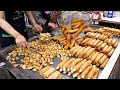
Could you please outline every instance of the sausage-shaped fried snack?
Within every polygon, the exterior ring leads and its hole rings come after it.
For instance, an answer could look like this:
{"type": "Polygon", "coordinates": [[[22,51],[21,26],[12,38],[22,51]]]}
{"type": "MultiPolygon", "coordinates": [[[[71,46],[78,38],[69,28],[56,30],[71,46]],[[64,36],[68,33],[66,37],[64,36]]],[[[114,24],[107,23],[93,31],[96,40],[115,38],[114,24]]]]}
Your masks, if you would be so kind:
{"type": "Polygon", "coordinates": [[[107,50],[105,51],[109,53],[113,48],[112,46],[109,46],[107,50]]]}
{"type": "Polygon", "coordinates": [[[72,34],[68,33],[67,38],[68,41],[72,40],[71,39],[71,35],[72,34]]]}
{"type": "Polygon", "coordinates": [[[102,41],[103,40],[104,40],[108,38],[107,36],[103,35],[102,41]]]}
{"type": "Polygon", "coordinates": [[[98,38],[93,44],[93,46],[96,46],[100,41],[98,38]]]}
{"type": "Polygon", "coordinates": [[[65,30],[63,34],[66,35],[67,34],[69,30],[67,30],[69,29],[65,30]]]}
{"type": "Polygon", "coordinates": [[[101,65],[98,63],[96,63],[97,68],[99,66],[101,65]]]}
{"type": "Polygon", "coordinates": [[[93,79],[97,79],[99,74],[99,71],[96,71],[93,77],[93,79]]]}
{"type": "Polygon", "coordinates": [[[43,73],[47,71],[49,68],[50,70],[50,66],[48,66],[44,67],[44,68],[40,70],[39,74],[43,77],[43,73]]]}
{"type": "Polygon", "coordinates": [[[91,53],[95,51],[95,48],[91,48],[86,54],[86,57],[90,56],[91,53]]]}
{"type": "Polygon", "coordinates": [[[110,44],[111,46],[112,40],[110,37],[107,42],[109,46],[110,44]]]}
{"type": "Polygon", "coordinates": [[[73,72],[74,72],[78,70],[79,70],[79,69],[81,66],[82,65],[86,62],[86,59],[83,60],[79,63],[73,67],[73,72]]]}
{"type": "Polygon", "coordinates": [[[103,43],[100,47],[102,50],[107,44],[107,43],[103,43]]]}
{"type": "Polygon", "coordinates": [[[103,43],[103,41],[101,41],[96,45],[98,49],[99,47],[100,49],[100,47],[103,43]]]}
{"type": "Polygon", "coordinates": [[[60,75],[61,74],[57,71],[55,71],[55,72],[51,74],[48,78],[49,79],[58,79],[60,75]]]}
{"type": "Polygon", "coordinates": [[[71,54],[72,54],[72,56],[76,54],[78,50],[79,50],[83,47],[80,46],[74,50],[71,54]]]}
{"type": "Polygon", "coordinates": [[[80,73],[81,72],[77,71],[73,73],[72,74],[74,78],[78,76],[80,73]]]}
{"type": "Polygon", "coordinates": [[[58,78],[58,79],[62,79],[62,75],[60,74],[58,78]]]}
{"type": "Polygon", "coordinates": [[[91,63],[94,65],[97,63],[94,61],[91,63]]]}
{"type": "Polygon", "coordinates": [[[97,58],[96,57],[100,54],[99,52],[95,52],[95,54],[89,59],[93,61],[97,58]]]}
{"type": "Polygon", "coordinates": [[[107,58],[104,63],[100,65],[100,68],[104,68],[106,65],[108,61],[108,58],[107,58]]]}
{"type": "Polygon", "coordinates": [[[95,60],[96,63],[100,62],[98,61],[105,55],[103,53],[100,53],[95,60]]]}
{"type": "Polygon", "coordinates": [[[102,65],[107,58],[107,55],[104,55],[99,61],[100,65],[101,63],[102,65]]]}
{"type": "Polygon", "coordinates": [[[98,39],[103,40],[104,35],[100,35],[98,39]]]}
{"type": "Polygon", "coordinates": [[[90,43],[93,48],[94,46],[95,41],[96,43],[96,39],[92,39],[94,40],[90,43]]]}
{"type": "Polygon", "coordinates": [[[83,44],[89,41],[91,39],[89,38],[85,38],[87,39],[83,40],[82,44],[83,42],[83,44]]]}
{"type": "Polygon", "coordinates": [[[71,76],[72,74],[72,72],[68,72],[68,76],[71,76]]]}
{"type": "Polygon", "coordinates": [[[95,37],[97,39],[102,35],[98,33],[95,37]]]}
{"type": "Polygon", "coordinates": [[[76,33],[74,32],[78,31],[78,27],[77,29],[69,30],[68,29],[68,33],[76,33]]]}
{"type": "Polygon", "coordinates": [[[78,28],[85,22],[82,21],[78,23],[73,27],[71,28],[75,29],[78,28]]]}
{"type": "Polygon", "coordinates": [[[68,63],[67,61],[63,66],[63,71],[67,70],[67,66],[69,66],[74,60],[72,57],[69,61],[68,59],[68,63]]]}
{"type": "Polygon", "coordinates": [[[116,42],[113,46],[115,49],[118,45],[118,42],[116,42]]]}
{"type": "Polygon", "coordinates": [[[106,50],[108,49],[108,45],[106,45],[102,50],[101,52],[106,54],[107,53],[106,50]]]}
{"type": "Polygon", "coordinates": [[[87,75],[88,80],[89,79],[93,79],[93,77],[96,71],[97,71],[97,67],[94,65],[93,64],[92,68],[87,75]]]}
{"type": "Polygon", "coordinates": [[[70,65],[69,69],[72,70],[75,65],[82,61],[82,58],[77,58],[77,59],[73,61],[70,65]]]}
{"type": "Polygon", "coordinates": [[[78,49],[79,45],[78,45],[74,46],[74,47],[70,49],[70,52],[73,52],[77,47],[78,49]]]}
{"type": "Polygon", "coordinates": [[[107,53],[108,57],[112,56],[113,53],[115,49],[113,47],[112,49],[108,54],[107,53]]]}
{"type": "Polygon", "coordinates": [[[85,47],[81,52],[80,52],[78,57],[81,58],[85,55],[84,52],[86,49],[85,47]]]}
{"type": "Polygon", "coordinates": [[[76,38],[75,38],[71,40],[70,48],[72,48],[75,44],[76,38]]]}
{"type": "Polygon", "coordinates": [[[56,69],[62,68],[60,67],[65,64],[68,60],[66,57],[62,62],[57,65],[56,69]]]}
{"type": "Polygon", "coordinates": [[[52,73],[56,71],[56,69],[55,68],[51,68],[49,69],[45,72],[43,74],[43,78],[47,79],[52,73]]]}
{"type": "Polygon", "coordinates": [[[92,39],[91,42],[88,43],[89,46],[93,46],[92,45],[95,40],[96,39],[92,39]]]}
{"type": "Polygon", "coordinates": [[[75,42],[79,45],[80,45],[82,41],[79,39],[75,42]]]}
{"type": "Polygon", "coordinates": [[[79,49],[75,55],[76,57],[80,55],[80,54],[85,48],[86,47],[81,47],[81,49],[79,49]]]}
{"type": "Polygon", "coordinates": [[[77,77],[77,79],[81,79],[81,75],[80,73],[77,77]]]}
{"type": "Polygon", "coordinates": [[[84,58],[88,58],[86,56],[86,53],[92,48],[88,46],[88,47],[84,49],[83,54],[84,58]]]}
{"type": "Polygon", "coordinates": [[[113,39],[111,44],[113,45],[118,41],[116,39],[113,39]]]}
{"type": "Polygon", "coordinates": [[[70,42],[69,42],[65,45],[64,49],[67,50],[68,50],[68,49],[70,46],[70,42]]]}
{"type": "Polygon", "coordinates": [[[92,64],[88,66],[81,74],[81,78],[84,78],[88,73],[91,69],[92,68],[92,64]]]}
{"type": "Polygon", "coordinates": [[[86,59],[89,59],[90,61],[91,57],[97,52],[92,52],[91,55],[86,59]]]}
{"type": "Polygon", "coordinates": [[[81,72],[85,70],[90,64],[91,66],[92,61],[90,60],[87,61],[80,67],[79,72],[81,72]]]}
{"type": "Polygon", "coordinates": [[[108,43],[108,38],[103,41],[107,43],[108,43]]]}
{"type": "Polygon", "coordinates": [[[75,63],[75,59],[73,58],[69,59],[71,60],[71,63],[65,67],[66,68],[62,67],[67,71],[70,71],[71,64],[73,64],[74,61],[75,63]]]}
{"type": "Polygon", "coordinates": [[[82,27],[78,29],[78,30],[74,35],[74,37],[76,37],[85,29],[81,26],[82,27]]]}

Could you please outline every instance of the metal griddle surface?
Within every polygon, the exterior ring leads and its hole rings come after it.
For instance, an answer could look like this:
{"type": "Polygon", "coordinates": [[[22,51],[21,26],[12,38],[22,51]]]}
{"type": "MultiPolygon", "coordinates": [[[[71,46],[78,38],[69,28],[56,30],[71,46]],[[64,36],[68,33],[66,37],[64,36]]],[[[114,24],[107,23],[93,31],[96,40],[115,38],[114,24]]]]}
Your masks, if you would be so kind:
{"type": "MultiPolygon", "coordinates": [[[[13,73],[14,76],[19,79],[21,78],[22,79],[43,79],[39,74],[37,71],[36,73],[30,70],[25,70],[20,67],[19,66],[15,68],[10,62],[9,64],[9,61],[5,59],[3,59],[3,62],[4,60],[7,64],[8,70],[13,73]],[[13,72],[16,71],[18,72],[13,72]]],[[[6,58],[7,54],[11,52],[13,50],[15,50],[13,49],[17,47],[16,46],[13,46],[9,47],[0,52],[4,58],[6,58]]],[[[59,58],[55,57],[54,56],[53,63],[54,61],[53,65],[49,65],[55,68],[57,67],[57,66],[61,61],[59,58]]],[[[63,74],[61,71],[62,77],[62,79],[76,79],[72,77],[67,75],[68,74],[63,74]]],[[[100,26],[92,26],[93,30],[94,29],[100,28],[100,26]]],[[[120,38],[118,37],[112,37],[118,40],[118,42],[120,42],[120,38]]],[[[39,37],[35,37],[30,40],[31,41],[32,41],[38,38],[39,37]]],[[[101,74],[102,70],[101,68],[100,71],[99,76],[101,74]]],[[[81,33],[80,36],[83,36],[85,34],[81,33]]],[[[19,59],[17,62],[20,63],[19,59]]],[[[22,56],[21,58],[23,58],[22,56]]]]}

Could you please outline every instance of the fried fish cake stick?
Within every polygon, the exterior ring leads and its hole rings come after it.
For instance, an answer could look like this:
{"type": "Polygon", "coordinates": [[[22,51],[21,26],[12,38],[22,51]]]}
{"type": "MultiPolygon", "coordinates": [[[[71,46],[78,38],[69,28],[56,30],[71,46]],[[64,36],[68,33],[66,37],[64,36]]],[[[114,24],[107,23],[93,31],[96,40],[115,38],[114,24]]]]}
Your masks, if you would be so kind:
{"type": "Polygon", "coordinates": [[[80,45],[78,48],[74,50],[71,54],[73,55],[71,56],[75,55],[78,50],[82,48],[80,45]]]}
{"type": "Polygon", "coordinates": [[[78,31],[78,27],[77,29],[69,30],[68,33],[70,34],[74,33],[78,31]]]}
{"type": "Polygon", "coordinates": [[[84,59],[80,58],[78,58],[70,65],[70,69],[72,72],[73,68],[74,66],[75,68],[75,64],[76,65],[82,61],[84,59]]]}
{"type": "Polygon", "coordinates": [[[109,46],[110,44],[111,46],[112,40],[110,37],[107,42],[109,46]]]}
{"type": "Polygon", "coordinates": [[[108,54],[107,53],[108,57],[112,56],[113,53],[115,49],[113,47],[112,49],[108,54]]]}
{"type": "Polygon", "coordinates": [[[81,75],[80,73],[77,77],[77,79],[81,79],[81,75]]]}
{"type": "Polygon", "coordinates": [[[79,63],[73,67],[73,72],[74,72],[78,70],[79,70],[79,69],[81,66],[82,65],[86,62],[86,59],[83,60],[79,63]]]}
{"type": "Polygon", "coordinates": [[[100,53],[95,60],[96,63],[100,62],[98,61],[105,55],[103,53],[100,53]]]}
{"type": "Polygon", "coordinates": [[[68,59],[68,62],[65,63],[62,68],[63,68],[63,71],[66,71],[66,67],[71,64],[74,60],[72,57],[69,61],[68,59]]]}
{"type": "Polygon", "coordinates": [[[68,49],[70,46],[70,42],[69,42],[65,45],[64,49],[67,50],[68,50],[68,49]]]}
{"type": "Polygon", "coordinates": [[[49,79],[58,79],[60,74],[58,71],[55,71],[55,72],[51,74],[48,78],[49,79]]]}
{"type": "Polygon", "coordinates": [[[114,48],[111,46],[110,45],[106,51],[108,53],[114,48]]]}
{"type": "Polygon", "coordinates": [[[118,45],[118,42],[116,42],[113,46],[115,49],[118,45]]]}
{"type": "Polygon", "coordinates": [[[97,47],[95,46],[101,41],[99,39],[97,40],[93,43],[93,46],[97,47]]]}
{"type": "Polygon", "coordinates": [[[95,51],[95,48],[91,48],[86,54],[86,57],[89,57],[91,53],[95,51]]]}
{"type": "Polygon", "coordinates": [[[102,50],[107,44],[107,43],[103,43],[100,47],[102,50]]]}
{"type": "Polygon", "coordinates": [[[83,42],[83,44],[89,41],[91,39],[89,38],[85,38],[87,39],[83,40],[82,44],[83,42]]]}
{"type": "Polygon", "coordinates": [[[85,22],[82,21],[78,23],[73,27],[71,28],[75,29],[78,28],[85,22]]]}
{"type": "Polygon", "coordinates": [[[76,38],[75,38],[71,40],[70,48],[72,48],[75,44],[76,38]]]}
{"type": "Polygon", "coordinates": [[[115,40],[114,38],[111,43],[113,45],[117,42],[116,38],[115,40]]]}
{"type": "Polygon", "coordinates": [[[75,65],[82,61],[82,58],[78,58],[72,62],[69,68],[71,71],[75,65]]]}
{"type": "Polygon", "coordinates": [[[91,69],[92,68],[92,64],[88,66],[81,74],[81,78],[84,78],[88,73],[91,69]]]}
{"type": "Polygon", "coordinates": [[[83,27],[79,28],[79,29],[74,35],[74,37],[76,37],[85,29],[83,27]]]}
{"type": "Polygon", "coordinates": [[[93,77],[93,79],[97,79],[99,74],[99,71],[96,71],[93,77]]]}
{"type": "Polygon", "coordinates": [[[70,49],[70,52],[73,52],[77,47],[78,49],[79,45],[78,45],[74,46],[74,47],[70,49]]]}
{"type": "Polygon", "coordinates": [[[91,57],[97,52],[92,52],[91,54],[87,59],[91,60],[91,57]]]}
{"type": "Polygon", "coordinates": [[[106,50],[108,49],[108,45],[107,45],[100,51],[105,54],[107,53],[106,50]]]}
{"type": "Polygon", "coordinates": [[[97,68],[94,64],[92,67],[92,68],[87,75],[87,79],[92,79],[93,77],[93,76],[97,70],[97,68]]]}
{"type": "Polygon", "coordinates": [[[74,78],[78,76],[80,73],[81,72],[77,71],[73,73],[72,74],[74,78]]]}
{"type": "Polygon", "coordinates": [[[40,70],[39,74],[43,77],[43,73],[47,71],[49,68],[50,70],[50,66],[48,66],[44,67],[44,68],[40,70]]]}
{"type": "Polygon", "coordinates": [[[100,65],[100,68],[104,68],[106,65],[108,61],[108,59],[106,59],[104,63],[100,65]]]}
{"type": "Polygon", "coordinates": [[[101,63],[102,65],[107,58],[107,55],[104,55],[99,61],[100,65],[101,63]]]}
{"type": "Polygon", "coordinates": [[[62,62],[57,65],[56,69],[62,68],[60,67],[65,64],[68,60],[66,57],[62,62]]]}
{"type": "Polygon", "coordinates": [[[56,69],[55,68],[51,68],[49,69],[45,72],[43,74],[43,78],[47,79],[50,75],[56,71],[56,69]]]}
{"type": "Polygon", "coordinates": [[[85,70],[90,64],[91,66],[92,61],[90,60],[87,61],[80,67],[79,72],[81,72],[85,70]]]}
{"type": "Polygon", "coordinates": [[[72,40],[71,39],[71,35],[72,34],[68,33],[67,38],[68,41],[72,40]]]}

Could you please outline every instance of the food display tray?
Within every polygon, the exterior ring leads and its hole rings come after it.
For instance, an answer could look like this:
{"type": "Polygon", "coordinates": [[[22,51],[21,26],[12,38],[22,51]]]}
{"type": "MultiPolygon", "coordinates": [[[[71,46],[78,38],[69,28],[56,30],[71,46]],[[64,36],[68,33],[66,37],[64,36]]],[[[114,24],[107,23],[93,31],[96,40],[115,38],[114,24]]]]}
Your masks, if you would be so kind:
{"type": "MultiPolygon", "coordinates": [[[[9,61],[5,59],[8,54],[9,53],[14,50],[17,46],[11,46],[4,49],[5,50],[0,51],[0,53],[2,57],[1,60],[5,62],[8,70],[18,79],[43,79],[39,74],[38,72],[34,72],[30,70],[25,70],[18,66],[19,67],[14,67],[9,61]]],[[[117,47],[112,55],[109,60],[107,64],[104,69],[100,69],[99,75],[98,79],[108,79],[111,73],[111,72],[115,65],[118,59],[120,52],[120,42],[117,47]]],[[[54,64],[53,62],[53,65],[49,65],[51,66],[55,68],[56,68],[58,64],[59,64],[61,60],[59,58],[55,57],[53,59],[54,64]]],[[[62,79],[76,79],[72,77],[67,75],[67,74],[60,73],[62,74],[62,79]]],[[[92,27],[90,28],[96,29],[101,27],[102,26],[94,25],[89,27],[92,27]]],[[[36,36],[30,39],[29,40],[29,41],[33,41],[39,38],[37,37],[39,36],[36,36]]],[[[112,37],[118,40],[119,43],[120,41],[120,38],[116,37],[112,37]]],[[[85,34],[81,33],[80,36],[84,35],[85,34]]],[[[20,63],[20,61],[16,62],[19,63],[20,63]]],[[[22,58],[24,57],[19,57],[22,58]]]]}

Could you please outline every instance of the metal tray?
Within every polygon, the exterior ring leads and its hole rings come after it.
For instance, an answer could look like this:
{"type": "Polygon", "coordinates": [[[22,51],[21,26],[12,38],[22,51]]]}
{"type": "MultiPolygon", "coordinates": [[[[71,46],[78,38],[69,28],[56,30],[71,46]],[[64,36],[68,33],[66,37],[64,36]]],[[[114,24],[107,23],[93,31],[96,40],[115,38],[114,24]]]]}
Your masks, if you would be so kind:
{"type": "MultiPolygon", "coordinates": [[[[5,63],[6,62],[8,63],[5,65],[9,66],[8,70],[9,68],[10,72],[12,72],[15,77],[19,79],[22,78],[23,78],[24,80],[23,76],[20,75],[23,75],[25,76],[28,77],[24,79],[28,79],[42,79],[41,75],[40,77],[37,71],[36,73],[35,73],[30,70],[23,70],[23,69],[19,67],[15,68],[11,63],[10,64],[8,60],[4,59],[5,63]],[[17,68],[17,72],[18,73],[14,72],[17,68]],[[11,69],[12,68],[14,69],[11,69]]],[[[104,69],[100,69],[100,71],[98,79],[108,79],[111,72],[119,56],[120,52],[119,53],[120,49],[120,43],[119,43],[113,54],[110,58],[107,64],[104,69]]],[[[5,50],[0,51],[1,55],[5,58],[7,55],[9,53],[14,50],[17,46],[11,46],[4,49],[5,50]]],[[[54,63],[54,64],[50,66],[53,66],[55,69],[56,67],[60,62],[59,58],[55,57],[54,57],[53,61],[54,63]]],[[[62,76],[62,79],[74,79],[74,78],[62,73],[61,72],[62,76]]],[[[90,27],[95,29],[100,28],[100,26],[92,25],[94,26],[90,26],[90,27]]],[[[32,38],[28,41],[32,41],[38,39],[38,36],[32,38]]],[[[117,42],[120,42],[120,38],[116,37],[113,38],[115,38],[119,41],[117,42]]],[[[81,33],[80,36],[84,35],[85,34],[81,33]]]]}

